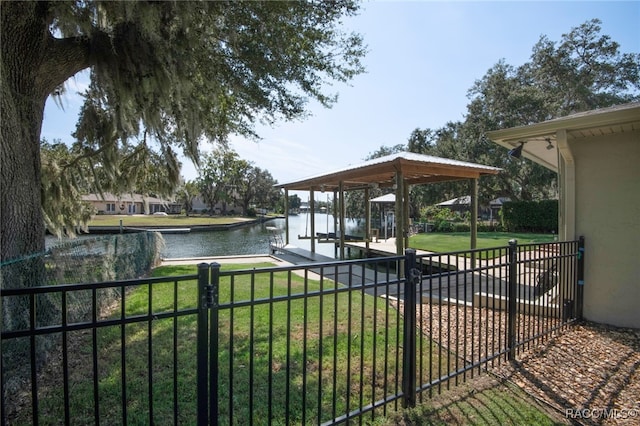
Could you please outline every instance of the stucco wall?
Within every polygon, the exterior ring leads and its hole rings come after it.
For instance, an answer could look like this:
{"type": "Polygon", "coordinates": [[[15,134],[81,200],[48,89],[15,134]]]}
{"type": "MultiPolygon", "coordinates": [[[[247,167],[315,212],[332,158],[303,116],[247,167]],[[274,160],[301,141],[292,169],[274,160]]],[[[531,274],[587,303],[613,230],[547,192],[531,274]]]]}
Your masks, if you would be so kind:
{"type": "Polygon", "coordinates": [[[144,207],[142,203],[138,202],[120,201],[122,202],[112,201],[88,201],[96,210],[105,214],[120,215],[120,214],[125,215],[129,214],[129,205],[135,205],[135,214],[140,214],[144,213],[144,207]],[[115,204],[115,211],[107,211],[107,204],[115,204]],[[121,205],[125,205],[124,210],[119,209],[121,205]]]}
{"type": "Polygon", "coordinates": [[[640,328],[640,131],[572,140],[569,143],[575,159],[576,173],[576,236],[584,235],[586,239],[584,305],[584,315],[586,319],[612,325],[640,328]]]}

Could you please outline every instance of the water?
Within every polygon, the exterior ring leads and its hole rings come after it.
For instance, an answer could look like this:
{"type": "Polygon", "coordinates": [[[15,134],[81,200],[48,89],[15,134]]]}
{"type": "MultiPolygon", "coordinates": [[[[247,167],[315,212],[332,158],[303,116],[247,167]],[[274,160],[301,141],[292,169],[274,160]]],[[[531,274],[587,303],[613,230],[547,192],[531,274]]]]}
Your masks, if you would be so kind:
{"type": "MultiPolygon", "coordinates": [[[[263,223],[246,226],[226,231],[204,232],[198,232],[179,234],[162,234],[165,241],[165,247],[162,252],[162,258],[175,258],[240,255],[268,254],[270,237],[275,233],[281,235],[283,242],[285,238],[285,219],[275,219],[263,223]],[[267,228],[276,228],[275,232],[267,228]]],[[[310,240],[297,238],[311,235],[309,214],[302,214],[289,217],[289,243],[303,249],[310,250],[310,240]]],[[[333,217],[325,214],[315,213],[316,232],[334,232],[333,217]]],[[[334,258],[335,252],[333,244],[316,242],[316,252],[334,258]]],[[[355,222],[347,221],[346,226],[348,234],[358,234],[358,228],[355,222]]],[[[54,245],[58,240],[53,237],[47,237],[47,246],[54,245]]],[[[94,236],[82,236],[81,238],[94,238],[94,236]]]]}
{"type": "MultiPolygon", "coordinates": [[[[285,236],[285,219],[275,219],[262,223],[226,231],[212,232],[202,232],[183,234],[163,234],[166,246],[162,254],[165,258],[242,255],[261,254],[268,254],[270,237],[274,234],[279,234],[284,242],[285,236]]],[[[296,216],[289,216],[289,243],[297,247],[309,250],[311,245],[310,240],[298,237],[310,236],[311,232],[308,214],[301,214],[296,216]]],[[[333,232],[333,218],[324,214],[315,214],[316,232],[333,232]]],[[[316,252],[333,258],[335,253],[333,244],[316,243],[316,252]]],[[[356,231],[357,224],[349,222],[347,227],[350,233],[356,231]]]]}

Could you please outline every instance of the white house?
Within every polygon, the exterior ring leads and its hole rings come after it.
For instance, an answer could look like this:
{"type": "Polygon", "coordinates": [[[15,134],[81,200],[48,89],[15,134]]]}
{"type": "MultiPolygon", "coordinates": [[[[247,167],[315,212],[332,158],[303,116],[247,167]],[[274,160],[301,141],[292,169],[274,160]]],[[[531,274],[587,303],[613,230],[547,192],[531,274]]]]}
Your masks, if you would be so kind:
{"type": "Polygon", "coordinates": [[[127,214],[152,214],[158,212],[165,212],[169,214],[179,214],[182,208],[181,204],[169,200],[165,200],[154,197],[145,196],[138,194],[131,194],[115,195],[108,192],[103,194],[90,194],[82,196],[82,200],[92,205],[99,214],[110,214],[114,215],[127,214]]]}

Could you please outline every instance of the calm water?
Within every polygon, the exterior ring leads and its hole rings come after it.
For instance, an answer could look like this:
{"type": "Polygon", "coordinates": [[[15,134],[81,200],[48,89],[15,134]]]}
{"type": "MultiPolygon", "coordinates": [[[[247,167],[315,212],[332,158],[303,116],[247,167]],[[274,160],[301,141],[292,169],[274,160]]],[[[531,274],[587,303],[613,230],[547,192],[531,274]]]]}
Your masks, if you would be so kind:
{"type": "MultiPolygon", "coordinates": [[[[275,219],[264,223],[221,232],[203,232],[184,234],[167,234],[163,235],[166,245],[163,255],[164,258],[216,256],[255,254],[269,254],[269,237],[275,233],[280,235],[283,241],[285,237],[285,219],[275,219]],[[275,228],[278,229],[274,231],[267,228],[275,228]]],[[[301,214],[297,216],[290,216],[289,221],[290,228],[289,237],[290,244],[309,250],[310,246],[310,239],[299,239],[298,236],[310,236],[311,232],[308,214],[301,214]]],[[[333,232],[333,218],[324,214],[315,214],[316,232],[333,232]]],[[[316,252],[328,256],[334,257],[334,244],[322,244],[316,243],[316,252]]],[[[354,222],[346,226],[350,233],[354,232],[357,228],[354,222]]]]}
{"type": "MultiPolygon", "coordinates": [[[[227,231],[211,232],[198,232],[182,234],[164,234],[165,247],[162,253],[162,258],[171,258],[262,254],[269,254],[269,237],[275,233],[280,234],[284,242],[285,235],[285,219],[276,219],[262,223],[227,231]],[[268,227],[278,229],[269,231],[268,227]]],[[[299,235],[303,237],[311,234],[309,214],[301,214],[289,217],[290,231],[290,243],[298,247],[310,250],[310,240],[298,239],[299,235]]],[[[318,213],[315,216],[316,232],[333,232],[333,217],[318,213]]],[[[316,252],[328,256],[334,257],[334,244],[316,244],[316,252]]],[[[356,222],[347,222],[347,233],[353,234],[357,232],[356,222]]],[[[56,244],[57,240],[51,237],[47,237],[47,246],[56,244]]],[[[94,238],[87,236],[83,236],[79,238],[94,238]]]]}

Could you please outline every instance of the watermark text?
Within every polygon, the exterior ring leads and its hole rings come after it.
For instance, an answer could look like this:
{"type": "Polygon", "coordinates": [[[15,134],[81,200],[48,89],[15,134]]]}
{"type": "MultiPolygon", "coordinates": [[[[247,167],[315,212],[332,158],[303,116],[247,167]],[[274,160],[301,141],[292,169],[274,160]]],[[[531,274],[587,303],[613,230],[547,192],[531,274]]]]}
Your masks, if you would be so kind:
{"type": "Polygon", "coordinates": [[[640,418],[640,401],[637,407],[633,408],[582,408],[572,409],[574,408],[565,409],[565,417],[571,419],[589,419],[593,420],[612,419],[629,419],[640,418]]]}

